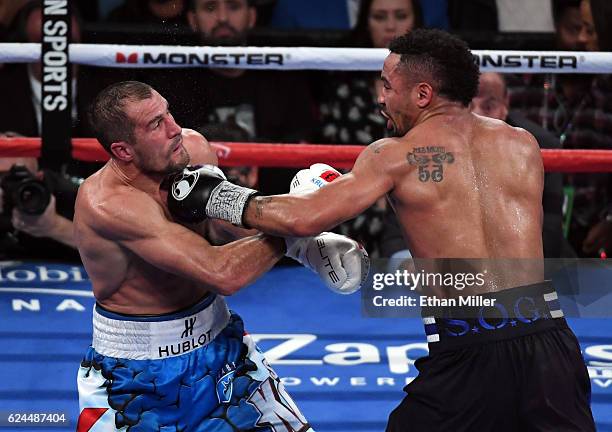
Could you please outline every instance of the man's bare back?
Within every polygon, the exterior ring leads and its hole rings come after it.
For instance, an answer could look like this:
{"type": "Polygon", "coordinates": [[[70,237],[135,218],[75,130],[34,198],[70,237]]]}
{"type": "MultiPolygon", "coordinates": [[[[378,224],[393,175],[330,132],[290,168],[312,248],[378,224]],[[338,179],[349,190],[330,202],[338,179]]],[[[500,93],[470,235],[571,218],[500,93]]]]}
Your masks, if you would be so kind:
{"type": "Polygon", "coordinates": [[[304,235],[319,229],[327,229],[362,212],[382,194],[387,193],[396,213],[410,251],[415,258],[446,258],[463,259],[475,271],[474,265],[488,266],[488,272],[495,272],[495,280],[485,285],[483,291],[499,290],[539,282],[543,279],[541,266],[542,252],[541,227],[542,216],[541,199],[544,172],[539,147],[532,135],[521,129],[513,128],[502,122],[475,115],[465,108],[452,106],[440,114],[432,115],[400,138],[388,138],[375,142],[361,153],[352,171],[309,196],[299,198],[284,196],[255,198],[247,210],[247,222],[261,230],[281,235],[289,233],[304,235]],[[334,202],[333,208],[324,204],[334,202]]]}
{"type": "Polygon", "coordinates": [[[533,136],[524,130],[513,128],[504,123],[471,114],[466,104],[437,95],[430,84],[420,83],[411,91],[399,55],[391,53],[387,59],[381,76],[384,84],[383,113],[400,137],[383,139],[372,144],[360,154],[352,171],[307,197],[257,197],[249,204],[245,219],[250,226],[277,235],[307,235],[321,229],[329,229],[361,213],[383,195],[388,194],[398,217],[409,249],[415,258],[497,259],[494,267],[487,270],[496,276],[483,290],[491,291],[542,281],[543,275],[539,260],[543,257],[541,234],[542,212],[543,167],[538,145],[533,136]]]}
{"type": "Polygon", "coordinates": [[[542,268],[541,205],[544,172],[538,145],[533,136],[524,130],[513,128],[502,122],[461,111],[434,117],[414,128],[403,138],[383,140],[373,145],[380,156],[382,166],[389,166],[394,186],[389,195],[409,249],[415,258],[453,258],[457,272],[461,270],[458,259],[465,260],[464,271],[480,272],[486,269],[488,274],[495,274],[495,281],[487,281],[482,291],[492,291],[540,282],[543,278],[542,268]]]}
{"type": "Polygon", "coordinates": [[[443,115],[431,119],[415,128],[402,139],[390,139],[375,145],[381,154],[383,166],[389,166],[397,159],[397,166],[390,170],[395,187],[389,194],[413,255],[422,258],[542,258],[541,231],[542,212],[540,203],[543,184],[543,167],[537,142],[528,132],[510,127],[505,123],[462,112],[455,115],[443,115]]]}

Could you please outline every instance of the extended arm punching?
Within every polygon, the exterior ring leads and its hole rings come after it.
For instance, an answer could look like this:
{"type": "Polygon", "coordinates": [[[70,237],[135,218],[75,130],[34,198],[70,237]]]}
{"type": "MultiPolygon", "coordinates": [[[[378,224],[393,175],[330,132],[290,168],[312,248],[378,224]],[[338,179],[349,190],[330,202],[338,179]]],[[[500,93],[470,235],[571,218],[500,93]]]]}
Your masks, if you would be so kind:
{"type": "Polygon", "coordinates": [[[266,197],[256,197],[256,191],[235,185],[227,181],[218,172],[211,172],[208,168],[195,171],[186,170],[172,179],[172,191],[168,195],[168,208],[179,220],[191,222],[203,220],[207,217],[223,219],[238,225],[242,225],[275,235],[304,237],[317,234],[359,214],[369,207],[380,197],[394,187],[392,177],[385,167],[393,165],[385,163],[385,151],[380,151],[384,144],[384,139],[366,148],[358,158],[352,172],[342,176],[324,188],[306,195],[281,195],[266,197]]]}
{"type": "Polygon", "coordinates": [[[314,192],[303,195],[281,195],[266,197],[255,197],[250,200],[242,219],[246,225],[267,233],[278,235],[309,236],[333,228],[341,223],[358,215],[375,203],[377,199],[394,188],[392,178],[383,168],[380,159],[382,155],[377,150],[378,146],[374,145],[365,149],[358,158],[353,170],[314,192]]]}
{"type": "MultiPolygon", "coordinates": [[[[323,232],[317,226],[330,223],[329,227],[364,210],[381,195],[392,188],[392,182],[389,177],[376,175],[376,170],[369,167],[366,162],[361,162],[360,175],[349,175],[342,188],[334,194],[344,194],[346,199],[333,198],[340,205],[344,204],[353,206],[346,215],[333,213],[332,218],[321,218],[320,224],[310,224],[291,228],[291,221],[298,218],[287,220],[287,215],[280,213],[276,215],[277,220],[283,220],[283,226],[279,222],[261,225],[278,234],[286,233],[285,237],[300,237],[299,239],[287,238],[287,255],[318,273],[330,289],[343,293],[349,293],[358,288],[367,275],[369,267],[368,253],[354,241],[345,237],[323,232]],[[349,195],[352,188],[361,188],[356,198],[349,195]],[[330,266],[338,271],[330,275],[330,266]],[[330,258],[336,263],[325,261],[330,258]]],[[[247,203],[257,191],[234,185],[213,167],[206,166],[192,169],[187,168],[182,172],[173,176],[168,197],[168,208],[177,219],[184,222],[198,223],[208,218],[219,218],[240,225],[245,221],[247,203]]],[[[325,207],[318,204],[321,200],[327,201],[331,198],[319,197],[312,200],[305,201],[305,205],[325,211],[325,207]]],[[[298,222],[305,224],[311,220],[310,214],[298,222]]],[[[297,208],[295,215],[303,211],[297,208]]]]}

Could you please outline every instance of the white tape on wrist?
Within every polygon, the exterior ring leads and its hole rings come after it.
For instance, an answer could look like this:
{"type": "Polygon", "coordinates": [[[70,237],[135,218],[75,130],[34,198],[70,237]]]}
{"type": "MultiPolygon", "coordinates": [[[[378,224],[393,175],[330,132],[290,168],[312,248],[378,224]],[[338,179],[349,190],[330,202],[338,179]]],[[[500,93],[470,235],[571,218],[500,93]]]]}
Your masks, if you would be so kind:
{"type": "Polygon", "coordinates": [[[225,220],[237,226],[242,226],[242,217],[244,209],[249,197],[257,193],[257,191],[252,189],[239,186],[227,181],[222,181],[218,186],[213,189],[206,206],[206,215],[211,218],[215,218],[225,220]]]}

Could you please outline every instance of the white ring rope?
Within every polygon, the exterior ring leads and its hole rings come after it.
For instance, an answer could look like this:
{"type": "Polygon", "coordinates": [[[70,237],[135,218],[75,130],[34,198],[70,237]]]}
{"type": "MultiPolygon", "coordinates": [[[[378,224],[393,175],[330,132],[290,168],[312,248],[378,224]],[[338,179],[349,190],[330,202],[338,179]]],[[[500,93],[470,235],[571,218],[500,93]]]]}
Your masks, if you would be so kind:
{"type": "MultiPolygon", "coordinates": [[[[389,50],[384,49],[352,48],[275,47],[196,47],[163,45],[159,46],[145,46],[98,44],[71,44],[69,50],[71,63],[94,66],[128,68],[219,67],[224,68],[265,69],[297,70],[301,69],[324,70],[348,70],[379,71],[389,50]]],[[[533,73],[588,73],[599,74],[612,72],[612,52],[516,51],[486,50],[473,50],[475,58],[483,71],[496,71],[504,73],[528,72],[533,73]]],[[[40,44],[26,43],[0,43],[0,63],[19,63],[36,62],[40,60],[40,44]]],[[[47,55],[58,55],[52,52],[47,55]]]]}

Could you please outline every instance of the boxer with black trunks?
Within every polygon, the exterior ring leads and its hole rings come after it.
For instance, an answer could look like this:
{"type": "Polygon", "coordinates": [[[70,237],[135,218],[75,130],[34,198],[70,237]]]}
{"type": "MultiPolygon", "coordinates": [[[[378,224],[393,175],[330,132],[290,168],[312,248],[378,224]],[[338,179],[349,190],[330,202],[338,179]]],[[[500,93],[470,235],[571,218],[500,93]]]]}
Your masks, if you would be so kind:
{"type": "Polygon", "coordinates": [[[511,316],[481,316],[483,309],[460,308],[422,309],[431,354],[415,363],[420,375],[406,387],[407,397],[389,416],[387,431],[522,431],[595,431],[590,405],[590,382],[577,339],[567,325],[552,286],[544,281],[542,239],[542,197],[544,170],[538,144],[529,132],[471,113],[468,105],[477,92],[479,71],[465,42],[439,30],[416,30],[393,41],[381,75],[383,90],[378,102],[396,137],[383,139],[371,144],[360,154],[352,171],[327,183],[331,167],[314,166],[297,174],[292,187],[312,190],[304,195],[253,196],[239,204],[225,202],[221,196],[228,186],[211,176],[207,181],[200,177],[207,216],[233,221],[271,234],[305,236],[330,228],[361,213],[383,195],[388,194],[402,228],[408,247],[415,258],[476,259],[473,267],[494,265],[495,269],[477,294],[498,299],[496,311],[510,311],[511,316]]]}
{"type": "Polygon", "coordinates": [[[111,155],[110,161],[81,185],[76,202],[74,222],[76,243],[91,281],[96,301],[93,313],[93,341],[78,371],[80,414],[77,431],[127,430],[136,431],[178,430],[185,431],[308,431],[312,430],[261,353],[246,333],[240,316],[228,310],[223,296],[234,293],[270,269],[285,253],[318,273],[329,288],[344,294],[356,290],[367,275],[369,263],[367,255],[357,243],[343,236],[327,233],[310,238],[279,238],[258,234],[214,247],[203,236],[208,233],[221,231],[235,238],[245,236],[245,232],[221,221],[213,231],[210,223],[184,225],[174,222],[166,206],[167,185],[163,180],[167,174],[182,170],[189,162],[207,165],[193,171],[196,179],[200,172],[223,176],[212,148],[200,134],[179,128],[170,113],[166,100],[148,85],[137,82],[122,82],[104,89],[92,103],[91,119],[99,141],[111,155]]]}

